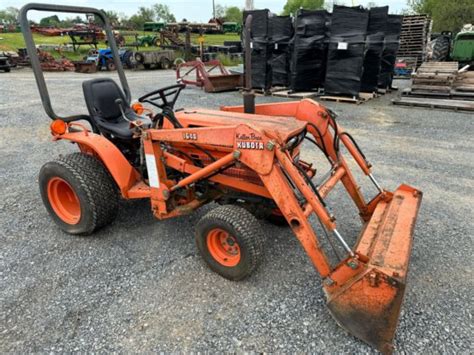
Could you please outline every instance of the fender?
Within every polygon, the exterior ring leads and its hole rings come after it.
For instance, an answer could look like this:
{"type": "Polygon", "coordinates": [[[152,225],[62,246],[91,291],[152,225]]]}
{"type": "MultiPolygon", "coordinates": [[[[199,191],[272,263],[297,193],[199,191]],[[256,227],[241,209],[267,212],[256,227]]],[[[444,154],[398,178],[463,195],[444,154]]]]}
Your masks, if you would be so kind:
{"type": "Polygon", "coordinates": [[[70,132],[55,136],[54,140],[67,140],[78,144],[82,152],[98,156],[115,181],[123,197],[127,199],[129,190],[140,180],[140,175],[132,165],[128,161],[121,152],[114,144],[104,137],[100,135],[85,131],[79,132],[70,132]]]}

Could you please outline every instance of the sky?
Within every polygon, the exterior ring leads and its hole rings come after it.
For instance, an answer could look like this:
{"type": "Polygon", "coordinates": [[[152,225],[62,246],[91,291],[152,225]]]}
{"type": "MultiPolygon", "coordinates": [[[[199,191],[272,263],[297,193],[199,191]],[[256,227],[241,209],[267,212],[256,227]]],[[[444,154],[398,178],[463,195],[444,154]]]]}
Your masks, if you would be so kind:
{"type": "MultiPolygon", "coordinates": [[[[120,13],[124,13],[129,16],[135,13],[140,6],[148,7],[156,3],[167,4],[178,20],[185,18],[189,21],[198,22],[207,22],[212,16],[212,0],[141,0],[137,1],[129,0],[58,0],[51,1],[45,0],[33,0],[29,1],[17,0],[0,0],[0,9],[10,6],[13,6],[18,8],[29,2],[58,4],[69,5],[93,7],[108,10],[113,10],[120,13]]],[[[256,9],[268,8],[273,12],[279,14],[282,10],[286,0],[254,0],[254,5],[256,9]]],[[[399,13],[402,9],[406,7],[406,0],[370,0],[380,6],[390,5],[390,13],[399,13]]],[[[216,4],[224,6],[233,6],[244,7],[245,0],[215,0],[216,4]]],[[[337,2],[348,6],[357,5],[366,5],[369,0],[338,0],[337,2]]],[[[45,13],[32,13],[29,19],[38,20],[48,15],[45,13]]],[[[331,0],[326,0],[326,2],[331,2],[331,0]]]]}

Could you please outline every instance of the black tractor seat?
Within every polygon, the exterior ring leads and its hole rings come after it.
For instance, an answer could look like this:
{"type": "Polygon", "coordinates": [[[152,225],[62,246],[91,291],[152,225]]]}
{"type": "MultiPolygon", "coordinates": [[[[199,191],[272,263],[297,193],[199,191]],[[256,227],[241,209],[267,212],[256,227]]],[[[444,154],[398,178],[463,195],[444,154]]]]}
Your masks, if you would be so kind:
{"type": "Polygon", "coordinates": [[[150,128],[152,123],[149,118],[139,116],[130,108],[130,104],[127,100],[123,92],[114,80],[107,78],[98,78],[82,82],[82,86],[87,107],[91,118],[94,122],[101,133],[106,136],[112,138],[117,138],[123,140],[128,140],[133,139],[133,131],[130,127],[130,123],[123,118],[121,111],[115,100],[119,99],[123,102],[122,107],[126,117],[131,121],[140,120],[144,128],[150,128]]]}

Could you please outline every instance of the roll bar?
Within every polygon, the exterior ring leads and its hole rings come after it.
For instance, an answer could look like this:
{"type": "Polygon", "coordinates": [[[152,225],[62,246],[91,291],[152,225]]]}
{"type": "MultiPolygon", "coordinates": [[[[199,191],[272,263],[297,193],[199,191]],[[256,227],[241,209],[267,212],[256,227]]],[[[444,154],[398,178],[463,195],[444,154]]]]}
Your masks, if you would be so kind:
{"type": "Polygon", "coordinates": [[[118,51],[112,31],[110,23],[104,11],[93,8],[87,7],[68,6],[49,4],[29,3],[22,7],[19,13],[19,19],[28,54],[30,58],[31,64],[39,91],[44,109],[48,116],[52,119],[59,119],[68,122],[84,119],[90,121],[89,115],[77,115],[65,117],[61,117],[54,112],[47,87],[39,60],[35,44],[27,17],[28,12],[32,10],[40,11],[69,13],[90,14],[96,15],[103,21],[106,34],[120,81],[128,102],[131,100],[131,95],[127,80],[118,53],[118,51]]]}

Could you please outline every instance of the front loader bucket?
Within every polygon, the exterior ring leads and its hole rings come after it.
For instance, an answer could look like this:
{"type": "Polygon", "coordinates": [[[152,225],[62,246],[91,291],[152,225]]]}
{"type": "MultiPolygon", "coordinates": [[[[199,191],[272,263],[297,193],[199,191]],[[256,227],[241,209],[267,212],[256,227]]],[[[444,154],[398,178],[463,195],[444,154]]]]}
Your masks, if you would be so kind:
{"type": "Polygon", "coordinates": [[[395,192],[389,201],[381,200],[376,207],[372,216],[361,236],[355,248],[358,254],[368,257],[362,271],[338,285],[325,286],[328,296],[328,307],[338,324],[357,337],[385,353],[391,353],[393,349],[392,343],[395,333],[406,286],[406,280],[412,245],[414,227],[420,204],[422,194],[418,190],[402,184],[395,192]]]}
{"type": "Polygon", "coordinates": [[[242,86],[242,76],[239,74],[223,74],[221,75],[210,75],[207,79],[209,80],[204,80],[204,87],[206,92],[210,93],[236,90],[238,87],[242,86]]]}

